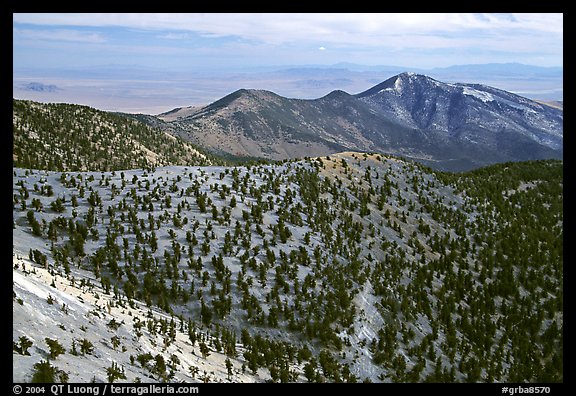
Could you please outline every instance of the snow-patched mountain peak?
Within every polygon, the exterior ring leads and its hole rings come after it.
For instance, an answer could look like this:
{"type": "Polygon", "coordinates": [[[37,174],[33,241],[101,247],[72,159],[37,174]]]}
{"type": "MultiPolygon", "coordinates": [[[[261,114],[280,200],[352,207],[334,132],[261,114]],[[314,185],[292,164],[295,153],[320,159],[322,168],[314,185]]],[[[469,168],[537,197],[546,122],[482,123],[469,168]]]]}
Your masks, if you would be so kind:
{"type": "Polygon", "coordinates": [[[448,89],[449,85],[438,81],[426,75],[414,73],[415,72],[403,72],[386,80],[383,82],[357,95],[359,98],[372,96],[377,94],[388,93],[399,95],[412,92],[415,88],[417,90],[441,87],[448,89]]]}
{"type": "Polygon", "coordinates": [[[405,72],[396,76],[396,78],[402,80],[400,81],[406,82],[412,84],[421,84],[435,86],[444,85],[442,86],[447,86],[448,84],[439,81],[427,75],[410,72],[405,72]]]}
{"type": "Polygon", "coordinates": [[[380,114],[402,126],[443,135],[445,140],[457,139],[476,142],[481,141],[495,151],[500,143],[495,141],[487,144],[486,136],[501,136],[493,133],[504,131],[517,134],[514,140],[519,141],[524,138],[528,142],[561,152],[562,148],[563,116],[561,111],[547,108],[533,101],[499,89],[479,84],[455,83],[445,83],[424,75],[411,73],[401,73],[366,91],[355,96],[380,114]]]}

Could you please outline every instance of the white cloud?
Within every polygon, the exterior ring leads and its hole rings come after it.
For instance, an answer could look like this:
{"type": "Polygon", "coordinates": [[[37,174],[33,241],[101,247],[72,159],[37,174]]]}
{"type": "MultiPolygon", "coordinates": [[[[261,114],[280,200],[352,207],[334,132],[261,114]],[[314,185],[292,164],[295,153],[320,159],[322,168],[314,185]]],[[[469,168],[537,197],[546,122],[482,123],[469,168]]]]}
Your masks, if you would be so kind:
{"type": "Polygon", "coordinates": [[[87,32],[69,29],[44,29],[40,30],[34,29],[24,29],[14,28],[13,31],[14,39],[42,40],[57,41],[92,43],[102,43],[106,41],[104,37],[100,34],[95,32],[87,32]]]}
{"type": "Polygon", "coordinates": [[[188,39],[190,38],[190,34],[186,33],[182,33],[168,32],[169,33],[162,34],[158,36],[158,38],[172,40],[183,40],[188,39]]]}
{"type": "MultiPolygon", "coordinates": [[[[420,52],[422,58],[451,52],[459,56],[458,64],[465,61],[461,58],[473,52],[477,54],[496,54],[510,61],[514,59],[529,59],[523,55],[547,57],[553,64],[562,63],[563,51],[563,15],[542,13],[536,14],[472,14],[452,13],[424,14],[356,13],[260,14],[238,13],[197,14],[13,14],[13,22],[17,28],[28,29],[26,24],[37,25],[47,33],[45,38],[35,28],[26,33],[28,37],[35,36],[46,39],[93,42],[101,42],[105,39],[100,33],[75,31],[76,26],[98,31],[107,27],[121,27],[142,32],[151,32],[155,38],[174,40],[195,39],[195,48],[204,47],[200,38],[234,38],[234,46],[246,43],[245,51],[266,48],[267,53],[276,48],[294,50],[306,48],[314,48],[320,51],[328,47],[333,55],[343,50],[347,53],[363,52],[375,62],[393,55],[397,58],[404,51],[420,52]]],[[[219,50],[209,42],[205,51],[219,50]]],[[[126,41],[126,48],[134,44],[126,41]]]]}
{"type": "Polygon", "coordinates": [[[324,14],[319,13],[307,14],[251,14],[247,13],[189,14],[112,14],[13,14],[13,22],[43,25],[79,26],[118,26],[132,28],[155,30],[175,30],[188,31],[217,36],[237,36],[273,43],[290,42],[302,39],[323,39],[341,43],[362,42],[366,39],[373,43],[382,38],[401,35],[438,34],[483,29],[514,31],[520,29],[548,33],[563,33],[563,14],[460,14],[456,13],[428,14],[406,13],[402,14],[352,13],[324,14]]]}

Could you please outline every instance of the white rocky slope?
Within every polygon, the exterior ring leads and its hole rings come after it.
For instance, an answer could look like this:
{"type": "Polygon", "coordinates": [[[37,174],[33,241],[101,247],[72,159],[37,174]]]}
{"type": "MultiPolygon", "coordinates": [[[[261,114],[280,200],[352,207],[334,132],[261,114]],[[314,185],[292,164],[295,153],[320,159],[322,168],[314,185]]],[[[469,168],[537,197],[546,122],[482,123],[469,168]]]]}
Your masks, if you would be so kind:
{"type": "MultiPolygon", "coordinates": [[[[221,200],[218,193],[225,186],[231,188],[238,202],[230,213],[233,222],[240,221],[254,203],[252,193],[243,188],[234,189],[232,176],[225,167],[159,167],[153,172],[130,170],[119,172],[67,172],[64,184],[60,172],[14,169],[14,193],[24,184],[31,191],[26,211],[16,204],[14,215],[13,246],[14,262],[13,342],[17,343],[20,337],[25,335],[33,341],[29,357],[14,352],[14,381],[31,381],[34,364],[47,358],[49,351],[45,338],[57,339],[67,351],[50,362],[70,375],[69,382],[108,381],[106,370],[114,363],[125,370],[127,381],[159,381],[163,379],[153,372],[153,362],[143,369],[136,358],[142,353],[161,354],[167,363],[173,354],[179,359],[172,381],[203,381],[261,382],[271,379],[269,370],[259,367],[255,376],[247,367],[243,345],[238,341],[236,358],[230,358],[234,366],[233,375],[229,378],[225,363],[226,356],[216,351],[212,334],[198,321],[196,331],[207,339],[211,354],[203,359],[198,343],[193,347],[188,337],[187,322],[182,325],[175,315],[176,339],[165,349],[163,335],[151,333],[146,325],[141,328],[142,336],[135,336],[135,323],[148,320],[151,312],[157,323],[161,319],[169,322],[172,318],[153,304],[151,309],[135,299],[131,307],[122,292],[106,294],[102,288],[101,279],[95,279],[89,260],[104,244],[108,230],[114,221],[107,215],[109,207],[119,208],[132,196],[133,186],[142,197],[159,187],[162,195],[154,200],[153,214],[156,219],[167,214],[166,196],[172,197],[171,212],[186,202],[194,202],[194,197],[182,196],[179,192],[199,183],[201,192],[205,192],[222,214],[230,199],[221,200]],[[83,260],[72,259],[69,276],[52,260],[46,226],[42,238],[33,235],[25,219],[32,199],[39,199],[44,207],[34,213],[37,219],[49,223],[59,217],[86,220],[90,206],[86,201],[92,191],[102,198],[102,209],[96,208],[97,220],[92,227],[100,237],[88,236],[84,247],[86,255],[83,260]],[[77,344],[86,337],[94,346],[94,354],[74,357],[70,352],[74,339],[77,344]],[[79,205],[74,208],[70,198],[78,193],[80,185],[65,187],[72,176],[81,181],[86,189],[84,198],[78,198],[79,205]],[[48,256],[47,270],[27,259],[31,250],[37,250],[48,256]],[[64,212],[58,214],[49,207],[58,196],[65,199],[64,212]],[[107,325],[112,319],[123,324],[116,331],[107,325]],[[53,195],[49,197],[42,193],[44,186],[53,186],[53,195]],[[115,349],[111,341],[114,336],[120,337],[120,343],[115,349]],[[190,366],[199,368],[193,377],[190,373],[190,366]],[[49,294],[55,301],[52,305],[47,302],[49,294]],[[148,180],[152,182],[150,189],[144,186],[148,180]],[[179,189],[170,191],[174,182],[179,189]],[[91,287],[79,285],[89,281],[91,287]]],[[[378,381],[382,370],[373,364],[369,346],[383,322],[377,308],[379,303],[368,283],[352,301],[359,315],[352,327],[338,331],[340,338],[350,343],[343,360],[357,378],[378,381]]],[[[203,214],[195,209],[181,212],[191,221],[181,229],[175,227],[165,218],[157,230],[158,242],[157,258],[171,249],[170,229],[176,230],[176,240],[184,243],[184,232],[192,229],[200,244],[209,228],[214,234],[210,254],[203,259],[210,280],[217,275],[208,263],[221,247],[227,231],[233,232],[233,227],[213,220],[210,210],[203,214]],[[193,228],[195,221],[200,227],[193,228]]],[[[358,176],[365,176],[364,167],[384,165],[391,178],[398,181],[402,190],[408,185],[402,174],[407,163],[390,158],[379,160],[376,155],[363,156],[353,153],[341,153],[331,158],[321,175],[338,179],[349,172],[341,165],[347,161],[358,176]]],[[[251,168],[239,167],[241,181],[249,180],[250,188],[265,188],[269,171],[284,179],[277,193],[269,195],[278,205],[289,190],[296,191],[299,187],[288,181],[298,168],[310,168],[306,163],[289,164],[251,168]]],[[[319,234],[310,231],[310,219],[305,219],[302,225],[290,224],[291,236],[286,243],[271,248],[277,256],[304,246],[310,258],[316,245],[326,254],[331,253],[319,234]],[[303,241],[308,232],[312,242],[307,246],[303,241]]],[[[241,328],[252,327],[245,318],[240,290],[232,293],[232,311],[224,321],[225,326],[232,329],[239,340],[241,328]]],[[[268,297],[274,284],[274,270],[268,270],[266,286],[261,288],[254,273],[249,272],[250,292],[262,304],[265,314],[269,313],[268,297]]],[[[275,209],[263,213],[263,238],[253,231],[252,246],[261,246],[271,234],[270,228],[278,223],[279,217],[275,209]]],[[[225,257],[224,262],[235,280],[243,270],[238,259],[245,250],[237,246],[231,257],[225,257]]],[[[261,335],[278,340],[290,340],[294,336],[285,330],[253,325],[261,335]]],[[[177,314],[198,318],[199,300],[191,299],[187,306],[174,307],[177,314]]],[[[307,265],[298,265],[296,280],[302,283],[316,272],[307,265]]],[[[302,362],[289,367],[293,381],[305,381],[302,362]]],[[[124,234],[116,237],[120,244],[125,236],[132,250],[136,241],[131,227],[126,227],[124,234]]],[[[393,229],[384,227],[383,236],[406,246],[393,229]]],[[[357,177],[341,179],[346,188],[359,183],[357,177]]],[[[383,221],[382,214],[375,214],[368,220],[374,225],[383,221]]],[[[305,342],[315,354],[323,349],[314,342],[305,342]]],[[[382,256],[378,251],[364,248],[363,254],[371,253],[374,257],[382,256]]],[[[147,222],[149,211],[138,212],[138,218],[147,222]]],[[[292,206],[296,207],[302,203],[300,196],[294,196],[292,206]]],[[[389,208],[394,212],[396,197],[391,196],[389,208]]],[[[56,246],[65,244],[66,236],[57,238],[56,246]]],[[[288,295],[284,301],[291,305],[295,303],[293,296],[288,295]]],[[[201,288],[197,279],[196,286],[207,296],[209,287],[201,288]]],[[[315,294],[324,292],[319,284],[312,289],[315,294]]],[[[188,282],[181,280],[183,286],[188,288],[188,282]]],[[[184,263],[180,268],[190,271],[184,263]]],[[[200,255],[198,245],[194,253],[200,255]]]]}
{"type": "MultiPolygon", "coordinates": [[[[249,167],[174,167],[116,172],[52,172],[13,168],[13,381],[31,381],[35,364],[48,358],[50,350],[47,339],[56,340],[66,351],[49,361],[73,382],[109,381],[108,370],[117,367],[125,376],[121,381],[325,382],[354,381],[392,382],[524,380],[523,340],[543,341],[550,356],[561,339],[561,277],[556,238],[563,214],[553,184],[547,185],[549,177],[533,178],[530,171],[517,177],[525,184],[502,183],[517,218],[527,212],[517,202],[541,207],[548,204],[546,214],[530,209],[529,214],[538,216],[537,229],[527,231],[549,255],[544,270],[540,267],[514,278],[516,263],[503,268],[504,256],[514,257],[516,243],[498,247],[492,262],[492,251],[502,235],[520,240],[520,234],[499,217],[511,212],[504,201],[497,201],[503,209],[478,195],[467,195],[470,185],[447,182],[455,177],[437,174],[401,159],[376,154],[342,153],[328,157],[249,167]],[[536,312],[522,325],[532,333],[509,331],[526,312],[536,312]],[[535,189],[540,189],[544,199],[517,201],[535,189]],[[22,339],[32,341],[28,356],[22,350],[22,339]],[[81,353],[80,343],[93,345],[92,353],[81,353]],[[224,332],[234,333],[233,342],[223,337],[224,332]]],[[[556,164],[533,164],[538,173],[556,164]]]]}
{"type": "MultiPolygon", "coordinates": [[[[134,324],[143,321],[153,320],[158,327],[161,320],[171,321],[172,317],[154,308],[148,309],[144,304],[137,302],[131,305],[118,299],[112,293],[107,294],[97,285],[81,286],[79,280],[94,278],[89,274],[77,274],[78,281],[72,282],[57,271],[44,269],[14,251],[13,258],[13,339],[16,343],[21,336],[27,336],[34,344],[28,349],[29,356],[17,354],[13,355],[13,382],[30,382],[34,371],[33,365],[48,358],[50,351],[45,338],[56,339],[66,349],[65,353],[49,361],[52,365],[69,374],[68,382],[86,383],[91,382],[109,382],[106,369],[114,363],[125,372],[126,378],[117,382],[159,382],[163,379],[146,368],[142,368],[140,364],[131,362],[131,358],[141,354],[162,355],[168,367],[173,356],[178,357],[178,363],[174,367],[174,375],[167,379],[171,382],[262,382],[270,377],[261,368],[256,375],[241,369],[245,359],[239,357],[230,359],[233,365],[232,375],[228,375],[225,363],[227,356],[214,350],[211,345],[209,355],[203,358],[198,342],[193,346],[186,333],[177,330],[175,340],[166,346],[165,337],[158,333],[152,334],[146,326],[142,327],[140,336],[136,335],[134,324]],[[80,350],[80,341],[86,339],[94,346],[93,353],[83,355],[80,350]],[[74,356],[71,351],[74,342],[79,355],[74,356]],[[112,338],[118,337],[119,343],[115,348],[112,338]],[[116,330],[110,323],[121,324],[116,330]]],[[[212,337],[204,334],[209,346],[212,337]]],[[[241,357],[242,348],[240,343],[237,347],[241,357]]],[[[181,324],[175,318],[178,329],[181,324]]],[[[148,367],[153,367],[152,360],[148,367]]]]}

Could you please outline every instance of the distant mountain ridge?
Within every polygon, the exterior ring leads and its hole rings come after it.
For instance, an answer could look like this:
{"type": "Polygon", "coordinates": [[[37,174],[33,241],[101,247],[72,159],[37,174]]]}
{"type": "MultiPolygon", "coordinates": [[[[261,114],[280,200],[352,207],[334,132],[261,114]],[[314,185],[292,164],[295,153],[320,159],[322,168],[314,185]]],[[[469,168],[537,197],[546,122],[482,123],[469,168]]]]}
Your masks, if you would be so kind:
{"type": "Polygon", "coordinates": [[[57,85],[49,84],[45,84],[38,82],[31,82],[26,84],[22,84],[21,87],[23,90],[37,92],[55,92],[60,90],[62,89],[56,86],[57,85]]]}
{"type": "Polygon", "coordinates": [[[158,116],[173,133],[212,150],[233,154],[278,159],[324,155],[344,150],[374,151],[410,157],[436,169],[458,171],[471,169],[499,162],[554,158],[561,159],[563,155],[563,111],[502,90],[479,84],[445,83],[424,75],[412,73],[400,73],[365,91],[355,95],[336,90],[321,98],[307,100],[286,98],[269,91],[240,89],[200,109],[182,108],[158,116]]]}

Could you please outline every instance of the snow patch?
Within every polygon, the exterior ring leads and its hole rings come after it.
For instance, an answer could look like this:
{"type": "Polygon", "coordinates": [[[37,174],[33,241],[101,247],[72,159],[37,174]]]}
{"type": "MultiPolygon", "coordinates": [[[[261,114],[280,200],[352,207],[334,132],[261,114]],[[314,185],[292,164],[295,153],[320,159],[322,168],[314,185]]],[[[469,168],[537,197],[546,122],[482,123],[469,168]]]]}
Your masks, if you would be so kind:
{"type": "Polygon", "coordinates": [[[379,90],[378,93],[389,92],[394,92],[399,94],[401,93],[403,88],[402,84],[402,80],[400,76],[398,76],[395,81],[394,86],[395,87],[389,87],[379,90]]]}
{"type": "Polygon", "coordinates": [[[464,86],[463,89],[463,94],[475,97],[485,103],[488,102],[493,101],[495,100],[492,94],[474,89],[469,87],[464,86]]]}

